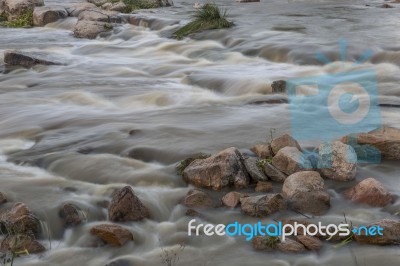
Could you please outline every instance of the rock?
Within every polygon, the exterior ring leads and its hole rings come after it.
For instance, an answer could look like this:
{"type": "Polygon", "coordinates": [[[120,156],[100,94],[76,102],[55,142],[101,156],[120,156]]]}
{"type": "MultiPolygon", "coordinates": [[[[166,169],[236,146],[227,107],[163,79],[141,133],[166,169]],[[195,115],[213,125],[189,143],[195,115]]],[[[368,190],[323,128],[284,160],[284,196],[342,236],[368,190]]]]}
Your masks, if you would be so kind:
{"type": "Polygon", "coordinates": [[[127,9],[127,7],[123,2],[120,2],[112,4],[110,8],[108,9],[111,11],[121,12],[122,13],[126,11],[127,9]]]}
{"type": "Polygon", "coordinates": [[[318,167],[321,173],[324,177],[338,181],[350,181],[355,179],[356,171],[357,156],[353,148],[350,146],[338,141],[335,141],[331,143],[324,143],[319,146],[319,152],[318,167]]]}
{"type": "Polygon", "coordinates": [[[355,186],[345,192],[345,197],[356,203],[368,204],[368,205],[376,207],[383,207],[394,202],[394,196],[384,187],[382,183],[373,178],[367,178],[359,183],[355,186]]]}
{"type": "Polygon", "coordinates": [[[17,252],[27,250],[29,254],[32,254],[41,253],[45,251],[45,247],[37,241],[32,237],[28,235],[23,235],[17,234],[19,235],[10,235],[6,237],[3,241],[1,241],[0,249],[4,252],[10,251],[11,250],[15,252],[17,252]]]}
{"type": "Polygon", "coordinates": [[[258,192],[272,192],[273,188],[272,183],[267,181],[259,181],[256,186],[255,191],[258,192]]]}
{"type": "Polygon", "coordinates": [[[400,245],[400,222],[393,220],[385,219],[368,225],[367,228],[374,226],[379,226],[384,229],[382,230],[383,236],[377,235],[374,236],[370,235],[365,235],[365,230],[361,230],[361,235],[355,235],[355,240],[359,243],[363,244],[384,245],[400,245]]]}
{"type": "Polygon", "coordinates": [[[276,246],[276,244],[280,241],[278,237],[264,236],[255,236],[252,240],[252,245],[255,250],[269,250],[269,251],[273,250],[276,246]]]}
{"type": "Polygon", "coordinates": [[[393,160],[400,160],[400,129],[396,128],[388,127],[385,126],[380,129],[375,130],[368,133],[359,134],[353,138],[352,136],[349,136],[342,138],[342,142],[351,145],[355,144],[362,145],[370,145],[378,149],[381,153],[381,157],[386,159],[393,160]]]}
{"type": "Polygon", "coordinates": [[[63,221],[65,227],[70,227],[78,225],[81,223],[82,223],[83,219],[80,214],[79,212],[79,208],[76,206],[72,204],[68,203],[64,204],[63,204],[59,212],[59,215],[60,217],[63,221]]]}
{"type": "Polygon", "coordinates": [[[236,0],[236,2],[243,3],[258,2],[260,2],[260,0],[236,0]]]}
{"type": "Polygon", "coordinates": [[[82,20],[84,21],[78,21],[74,28],[74,36],[78,38],[83,38],[94,39],[98,36],[108,32],[112,29],[112,25],[111,27],[110,24],[104,22],[90,21],[86,21],[82,20]]]}
{"type": "Polygon", "coordinates": [[[270,145],[268,144],[258,144],[256,145],[250,149],[253,152],[260,158],[263,159],[272,158],[273,156],[272,150],[270,145]]]}
{"type": "Polygon", "coordinates": [[[204,192],[200,190],[190,190],[183,200],[183,204],[188,207],[191,208],[209,208],[214,207],[214,203],[212,199],[209,195],[204,192]]]}
{"type": "Polygon", "coordinates": [[[132,234],[129,230],[122,227],[118,225],[112,224],[101,224],[93,227],[90,231],[90,233],[98,237],[107,244],[114,246],[122,246],[128,241],[133,240],[133,236],[132,234]]]}
{"type": "Polygon", "coordinates": [[[94,4],[96,6],[101,6],[108,2],[110,0],[87,0],[87,2],[94,4]]]}
{"type": "Polygon", "coordinates": [[[24,203],[16,203],[12,208],[2,213],[0,217],[0,223],[6,228],[14,234],[32,234],[37,235],[41,232],[41,227],[39,219],[34,215],[24,203]]]}
{"type": "Polygon", "coordinates": [[[7,50],[4,54],[4,61],[7,66],[22,66],[28,68],[32,67],[36,65],[61,65],[61,63],[59,62],[54,61],[50,61],[49,55],[44,53],[34,52],[28,52],[13,50],[7,50]]]}
{"type": "Polygon", "coordinates": [[[118,12],[111,11],[93,10],[86,10],[84,11],[83,11],[79,14],[78,19],[80,21],[84,20],[85,21],[95,21],[99,22],[116,23],[120,23],[122,22],[122,18],[118,16],[118,12]]]}
{"type": "Polygon", "coordinates": [[[197,211],[193,209],[187,209],[185,213],[186,216],[195,217],[202,217],[202,215],[197,211]]]}
{"type": "Polygon", "coordinates": [[[271,194],[267,195],[254,196],[244,197],[240,199],[241,207],[242,211],[246,214],[252,216],[261,217],[269,215],[276,212],[286,210],[286,201],[281,194],[271,194]]]}
{"type": "Polygon", "coordinates": [[[6,203],[7,201],[7,199],[5,195],[1,192],[0,193],[0,204],[6,203]]]}
{"type": "Polygon", "coordinates": [[[45,26],[46,24],[54,22],[60,19],[67,18],[68,14],[65,8],[60,6],[46,6],[44,7],[35,7],[33,13],[33,25],[36,26],[45,26]]]}
{"type": "Polygon", "coordinates": [[[286,147],[294,147],[301,151],[301,148],[297,141],[287,134],[285,134],[281,136],[272,140],[271,144],[271,148],[274,154],[276,154],[282,149],[286,147]]]}
{"type": "Polygon", "coordinates": [[[97,9],[96,5],[95,5],[91,3],[75,3],[77,4],[73,4],[67,7],[66,6],[66,11],[67,11],[69,16],[74,17],[78,17],[83,11],[90,10],[95,10],[97,9]]]}
{"type": "Polygon", "coordinates": [[[285,93],[286,91],[286,81],[284,80],[276,80],[278,81],[273,81],[271,85],[272,91],[272,93],[285,93]]]}
{"type": "Polygon", "coordinates": [[[45,5],[43,0],[3,0],[2,8],[5,16],[10,21],[18,19],[20,16],[24,15],[28,12],[32,12],[33,11],[35,7],[41,6],[45,5]]]}
{"type": "Polygon", "coordinates": [[[125,186],[124,188],[117,190],[113,193],[112,200],[108,208],[109,218],[110,221],[117,222],[138,221],[150,217],[149,210],[144,206],[140,200],[134,193],[130,186],[125,186]]]}
{"type": "Polygon", "coordinates": [[[301,253],[306,251],[306,249],[303,244],[300,243],[291,239],[286,238],[284,242],[281,241],[276,244],[276,250],[278,250],[285,253],[301,253]]]}
{"type": "Polygon", "coordinates": [[[253,157],[249,157],[249,158],[244,159],[244,164],[247,171],[253,181],[264,181],[268,180],[268,178],[260,169],[257,164],[258,164],[258,159],[257,159],[253,157]]]}
{"type": "Polygon", "coordinates": [[[318,251],[322,248],[323,244],[317,237],[310,236],[304,235],[300,235],[296,236],[296,241],[300,243],[307,249],[313,251],[318,251]]]}
{"type": "Polygon", "coordinates": [[[247,197],[247,195],[237,192],[233,191],[228,193],[223,197],[221,201],[222,201],[223,205],[230,208],[234,208],[238,206],[240,203],[240,199],[244,197],[247,197]]]}
{"type": "Polygon", "coordinates": [[[284,182],[287,177],[287,175],[283,173],[270,163],[266,163],[264,166],[264,172],[270,180],[277,182],[284,182]]]}
{"type": "Polygon", "coordinates": [[[386,3],[382,5],[381,4],[381,8],[395,8],[393,6],[386,3]]]}
{"type": "Polygon", "coordinates": [[[319,173],[314,171],[303,171],[290,175],[285,181],[283,185],[282,191],[283,195],[287,198],[289,206],[293,209],[302,213],[309,213],[319,215],[323,213],[329,209],[330,205],[330,197],[325,188],[324,181],[321,177],[319,173]]]}
{"type": "Polygon", "coordinates": [[[311,163],[299,149],[295,147],[285,147],[279,151],[274,157],[272,161],[273,166],[274,166],[280,171],[288,175],[290,175],[296,172],[313,169],[311,163]]]}
{"type": "Polygon", "coordinates": [[[110,10],[110,8],[114,5],[110,2],[107,2],[100,7],[105,10],[110,10]]]}
{"type": "Polygon", "coordinates": [[[234,185],[237,188],[243,188],[248,186],[249,182],[249,177],[243,163],[243,157],[237,149],[232,147],[224,150],[215,155],[212,156],[205,159],[196,159],[187,166],[183,172],[183,176],[186,182],[190,183],[198,187],[203,187],[215,190],[221,190],[222,188],[234,185]]]}

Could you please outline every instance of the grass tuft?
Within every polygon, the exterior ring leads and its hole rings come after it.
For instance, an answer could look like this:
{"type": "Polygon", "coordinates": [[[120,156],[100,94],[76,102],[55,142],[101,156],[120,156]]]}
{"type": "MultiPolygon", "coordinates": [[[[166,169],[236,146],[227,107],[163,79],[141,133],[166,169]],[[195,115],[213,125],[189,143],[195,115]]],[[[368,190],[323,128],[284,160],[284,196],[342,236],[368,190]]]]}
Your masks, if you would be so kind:
{"type": "Polygon", "coordinates": [[[190,34],[206,30],[216,29],[229,28],[235,24],[227,19],[227,10],[221,8],[214,4],[205,4],[204,6],[196,11],[193,17],[193,21],[184,26],[175,32],[174,31],[174,35],[177,39],[181,39],[186,36],[190,34]]]}
{"type": "Polygon", "coordinates": [[[5,21],[0,24],[1,26],[13,28],[21,28],[32,27],[33,23],[33,11],[27,11],[26,13],[22,15],[18,18],[14,20],[10,21],[5,21]]]}

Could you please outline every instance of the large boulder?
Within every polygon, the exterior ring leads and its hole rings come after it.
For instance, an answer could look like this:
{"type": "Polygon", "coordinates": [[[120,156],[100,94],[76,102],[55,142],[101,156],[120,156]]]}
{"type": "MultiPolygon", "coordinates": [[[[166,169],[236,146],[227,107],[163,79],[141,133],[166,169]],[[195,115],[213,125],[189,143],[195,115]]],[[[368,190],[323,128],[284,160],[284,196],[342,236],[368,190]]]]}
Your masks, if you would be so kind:
{"type": "Polygon", "coordinates": [[[60,6],[46,6],[42,7],[35,7],[33,13],[33,25],[36,26],[45,26],[46,24],[54,22],[60,19],[66,18],[68,15],[68,13],[64,7],[60,6]]]}
{"type": "Polygon", "coordinates": [[[129,241],[133,240],[133,236],[131,232],[127,229],[118,225],[112,224],[101,224],[95,226],[91,228],[90,233],[98,237],[104,242],[107,244],[114,246],[120,246],[124,245],[127,241],[129,241]]]}
{"type": "Polygon", "coordinates": [[[272,150],[270,144],[258,144],[254,146],[250,149],[250,150],[256,154],[259,158],[263,159],[272,158],[273,156],[272,150]]]}
{"type": "Polygon", "coordinates": [[[183,204],[188,207],[191,208],[210,208],[215,206],[213,199],[206,193],[200,190],[190,190],[187,194],[183,200],[183,204]]]}
{"type": "Polygon", "coordinates": [[[268,178],[265,174],[264,171],[261,171],[259,166],[258,165],[258,159],[253,157],[249,157],[244,159],[244,164],[246,169],[252,180],[253,181],[257,182],[260,181],[264,181],[268,180],[268,178]]]}
{"type": "Polygon", "coordinates": [[[40,233],[41,229],[40,221],[30,210],[24,203],[16,203],[11,209],[7,210],[0,215],[0,223],[9,233],[18,234],[37,235],[40,233]]]}
{"type": "Polygon", "coordinates": [[[297,141],[289,135],[287,134],[285,134],[281,136],[272,140],[271,144],[271,148],[274,154],[277,154],[282,148],[289,147],[294,147],[301,151],[301,148],[297,141]]]}
{"type": "Polygon", "coordinates": [[[269,195],[252,196],[240,198],[241,210],[246,214],[251,216],[260,217],[267,216],[276,212],[286,210],[287,205],[284,197],[280,194],[267,194],[269,195]]]}
{"type": "Polygon", "coordinates": [[[109,23],[96,21],[92,21],[80,20],[82,21],[78,21],[74,28],[73,32],[75,37],[80,38],[94,39],[98,36],[101,36],[111,31],[113,26],[109,24],[109,23]]]}
{"type": "Polygon", "coordinates": [[[282,182],[282,183],[286,180],[287,176],[287,175],[282,172],[273,165],[270,163],[265,163],[263,169],[264,167],[264,172],[269,179],[276,182],[282,182]]]}
{"type": "Polygon", "coordinates": [[[16,50],[7,50],[4,54],[4,61],[7,66],[20,66],[28,68],[32,67],[36,65],[60,65],[61,63],[55,60],[45,53],[35,52],[28,52],[16,50]]]}
{"type": "Polygon", "coordinates": [[[287,198],[290,208],[303,213],[309,213],[319,215],[325,212],[329,209],[330,205],[330,197],[325,188],[324,181],[321,177],[319,173],[314,171],[303,171],[290,175],[285,181],[283,185],[282,191],[283,195],[287,198]]]}
{"type": "MultiPolygon", "coordinates": [[[[355,240],[359,243],[363,244],[384,245],[400,245],[400,221],[386,219],[379,221],[368,225],[367,228],[379,226],[383,229],[382,232],[382,236],[378,235],[378,234],[374,236],[370,235],[366,235],[365,230],[361,230],[361,235],[355,235],[355,240]]],[[[375,233],[379,233],[376,230],[375,233]]]]}
{"type": "Polygon", "coordinates": [[[59,210],[59,215],[62,220],[65,227],[72,227],[78,225],[83,222],[84,218],[80,213],[80,211],[78,207],[70,203],[66,203],[61,206],[60,212],[59,210]]]}
{"type": "Polygon", "coordinates": [[[26,250],[30,254],[42,253],[46,250],[44,246],[39,242],[32,237],[33,236],[22,234],[19,234],[15,235],[9,235],[4,239],[1,242],[0,246],[0,250],[4,252],[9,252],[10,250],[16,252],[24,251],[26,250]]]}
{"type": "Polygon", "coordinates": [[[357,156],[354,149],[350,146],[338,141],[335,141],[331,143],[323,143],[319,146],[319,150],[318,167],[321,173],[325,178],[332,179],[338,181],[350,181],[355,179],[356,171],[357,160],[357,156]]]}
{"type": "Polygon", "coordinates": [[[274,157],[272,161],[273,166],[274,166],[280,171],[288,175],[290,175],[296,172],[313,169],[311,163],[306,157],[298,148],[294,147],[287,146],[279,150],[279,151],[274,157]]]}
{"type": "Polygon", "coordinates": [[[243,188],[248,186],[250,179],[244,165],[242,156],[238,150],[232,147],[224,150],[215,155],[212,156],[205,159],[197,159],[192,162],[184,169],[183,174],[185,181],[199,187],[209,188],[215,190],[220,190],[225,187],[228,187],[233,185],[238,188],[243,188]]]}
{"type": "Polygon", "coordinates": [[[130,186],[125,186],[124,188],[117,190],[113,193],[112,200],[108,208],[109,218],[110,221],[117,222],[138,221],[150,217],[149,211],[135,194],[130,186]]]}
{"type": "Polygon", "coordinates": [[[222,199],[221,200],[224,206],[231,208],[233,208],[237,207],[240,203],[240,199],[249,195],[241,193],[234,191],[233,191],[224,195],[222,199]]]}
{"type": "Polygon", "coordinates": [[[394,202],[394,196],[386,189],[382,183],[373,178],[367,178],[359,183],[355,186],[345,192],[345,197],[356,203],[369,204],[367,205],[378,207],[383,207],[394,202]]]}
{"type": "Polygon", "coordinates": [[[386,126],[379,129],[375,130],[368,133],[362,133],[355,136],[349,136],[342,138],[342,142],[351,145],[370,145],[376,148],[380,151],[382,158],[393,160],[400,160],[400,129],[391,127],[386,127],[386,126]]]}
{"type": "Polygon", "coordinates": [[[45,1],[41,0],[3,0],[2,5],[1,3],[2,7],[3,14],[8,20],[9,21],[17,19],[21,16],[24,15],[28,12],[33,12],[34,8],[39,6],[43,6],[45,1]]]}

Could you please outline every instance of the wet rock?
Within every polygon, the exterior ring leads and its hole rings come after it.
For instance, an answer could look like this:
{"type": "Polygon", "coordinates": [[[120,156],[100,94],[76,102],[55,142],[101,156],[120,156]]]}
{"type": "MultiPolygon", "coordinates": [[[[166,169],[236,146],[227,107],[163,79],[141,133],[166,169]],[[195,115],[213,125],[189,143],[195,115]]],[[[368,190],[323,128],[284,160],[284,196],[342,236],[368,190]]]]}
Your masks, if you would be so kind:
{"type": "Polygon", "coordinates": [[[91,3],[75,3],[77,4],[73,4],[67,7],[66,6],[66,11],[67,11],[69,16],[73,17],[77,17],[84,11],[89,10],[93,10],[97,9],[96,5],[95,5],[91,3]]]}
{"type": "MultiPolygon", "coordinates": [[[[361,235],[355,235],[355,240],[359,243],[363,244],[384,245],[400,245],[400,222],[393,220],[385,219],[368,225],[367,228],[374,226],[380,226],[383,230],[382,229],[383,236],[378,235],[378,234],[374,236],[370,235],[366,236],[365,230],[361,230],[361,235]]],[[[374,233],[378,233],[377,231],[374,233]]]]}
{"type": "Polygon", "coordinates": [[[245,194],[233,191],[226,194],[221,200],[224,206],[231,208],[233,208],[237,207],[240,203],[240,199],[244,197],[247,197],[247,195],[245,194]]]}
{"type": "Polygon", "coordinates": [[[282,149],[286,147],[294,147],[301,151],[301,148],[297,141],[289,135],[287,134],[286,134],[274,139],[271,143],[271,148],[274,154],[276,154],[282,149]]]}
{"type": "Polygon", "coordinates": [[[274,249],[275,248],[277,243],[280,241],[278,237],[262,236],[255,236],[252,240],[252,245],[255,250],[266,250],[270,251],[274,249]]]}
{"type": "Polygon", "coordinates": [[[4,54],[4,61],[7,66],[22,66],[28,68],[32,67],[36,65],[61,65],[61,63],[56,61],[53,61],[48,54],[37,52],[27,52],[15,50],[7,50],[4,54]]]}
{"type": "Polygon", "coordinates": [[[276,244],[276,250],[278,250],[285,253],[301,253],[306,251],[306,249],[303,244],[300,243],[291,239],[286,238],[285,241],[281,241],[276,244]]]}
{"type": "Polygon", "coordinates": [[[215,155],[212,156],[205,159],[197,159],[192,162],[184,169],[183,174],[185,181],[199,187],[209,188],[215,190],[219,190],[225,187],[231,186],[233,185],[238,188],[247,187],[250,179],[244,166],[243,161],[243,157],[237,149],[232,147],[224,150],[215,155]]]}
{"type": "Polygon", "coordinates": [[[284,80],[276,80],[278,81],[273,81],[271,85],[272,91],[272,93],[285,93],[286,91],[286,81],[284,80]]]}
{"type": "Polygon", "coordinates": [[[117,222],[138,221],[150,217],[149,211],[135,194],[130,186],[125,186],[124,188],[117,190],[113,193],[112,200],[108,208],[109,218],[110,221],[117,222]]]}
{"type": "Polygon", "coordinates": [[[128,241],[129,241],[133,240],[133,236],[131,232],[129,230],[122,227],[118,225],[112,224],[101,224],[93,227],[90,231],[90,233],[98,237],[107,244],[114,246],[122,246],[128,241]]]}
{"type": "Polygon", "coordinates": [[[260,217],[267,216],[273,213],[280,211],[286,210],[287,204],[286,206],[286,201],[281,194],[271,194],[267,195],[254,196],[244,197],[240,199],[241,207],[242,211],[246,214],[252,216],[260,217]]]}
{"type": "Polygon", "coordinates": [[[253,152],[260,158],[263,159],[272,158],[273,156],[272,150],[270,145],[268,144],[259,144],[257,145],[256,145],[250,149],[253,152]]]}
{"type": "Polygon", "coordinates": [[[125,12],[127,10],[127,6],[122,2],[120,2],[112,4],[108,10],[112,11],[121,12],[125,12]]]}
{"type": "Polygon", "coordinates": [[[214,203],[211,197],[206,193],[200,190],[190,190],[183,200],[183,204],[188,207],[191,208],[209,208],[214,207],[214,203]]]}
{"type": "Polygon", "coordinates": [[[355,179],[356,171],[357,156],[353,148],[350,146],[338,141],[335,141],[331,143],[324,143],[319,146],[319,152],[318,167],[321,173],[324,177],[338,181],[350,181],[355,179]]]}
{"type": "Polygon", "coordinates": [[[359,134],[353,137],[349,136],[342,138],[342,142],[351,145],[355,144],[362,145],[370,145],[376,148],[380,151],[382,158],[393,160],[400,160],[400,129],[396,128],[388,127],[383,127],[383,128],[366,133],[359,134]]]}
{"type": "Polygon", "coordinates": [[[74,205],[69,203],[64,203],[66,204],[63,204],[59,212],[59,215],[60,217],[63,221],[65,227],[72,227],[78,225],[83,222],[83,218],[81,216],[79,212],[79,208],[78,207],[74,205]]]}
{"type": "Polygon", "coordinates": [[[317,237],[310,236],[304,235],[300,235],[296,236],[296,241],[300,243],[307,249],[313,251],[318,251],[322,248],[323,244],[317,237]]]}
{"type": "Polygon", "coordinates": [[[381,4],[381,8],[394,8],[392,5],[385,3],[382,5],[381,4]]]}
{"type": "Polygon", "coordinates": [[[202,217],[202,215],[197,211],[193,209],[187,209],[185,213],[186,216],[195,217],[202,217]]]}
{"type": "Polygon", "coordinates": [[[258,192],[272,192],[273,188],[272,183],[267,181],[259,181],[256,186],[255,191],[258,192]]]}
{"type": "Polygon", "coordinates": [[[87,0],[87,2],[94,4],[96,6],[101,6],[108,2],[110,0],[87,0]]]}
{"type": "Polygon", "coordinates": [[[7,197],[5,195],[5,193],[4,195],[1,191],[0,194],[0,204],[6,203],[7,201],[7,197]]]}
{"type": "Polygon", "coordinates": [[[78,19],[80,21],[95,21],[99,22],[116,23],[120,23],[122,22],[122,18],[118,16],[118,12],[110,11],[103,11],[99,9],[100,10],[87,10],[83,11],[79,14],[78,19]]]}
{"type": "Polygon", "coordinates": [[[286,180],[287,176],[287,175],[282,172],[270,163],[266,163],[265,165],[264,163],[264,172],[270,180],[277,182],[283,182],[286,180]]]}
{"type": "Polygon", "coordinates": [[[262,172],[257,164],[258,164],[258,159],[253,157],[249,157],[249,158],[244,159],[244,164],[247,171],[253,181],[264,181],[268,180],[268,177],[262,172]]]}
{"type": "Polygon", "coordinates": [[[60,19],[67,18],[68,14],[65,8],[60,6],[47,6],[43,7],[35,7],[35,8],[33,12],[33,25],[36,26],[45,26],[46,24],[54,22],[60,19]]]}
{"type": "Polygon", "coordinates": [[[40,243],[37,241],[32,237],[28,235],[23,235],[19,234],[17,235],[10,235],[6,237],[3,241],[1,241],[0,249],[4,252],[10,251],[11,250],[17,252],[27,250],[29,254],[32,254],[41,253],[45,251],[45,247],[40,243]]]}
{"type": "Polygon", "coordinates": [[[282,191],[283,195],[287,198],[290,208],[303,213],[309,213],[319,215],[325,212],[329,209],[330,205],[330,197],[325,188],[324,181],[321,177],[319,173],[314,171],[303,171],[290,175],[285,181],[283,185],[282,191]]]}
{"type": "Polygon", "coordinates": [[[40,233],[41,228],[39,219],[34,215],[24,203],[16,203],[12,208],[8,210],[1,214],[0,219],[0,223],[9,231],[15,234],[28,234],[28,235],[32,234],[36,235],[40,233]]]}
{"type": "Polygon", "coordinates": [[[280,171],[288,175],[290,175],[296,172],[313,169],[311,163],[299,149],[295,147],[285,147],[281,149],[277,153],[272,160],[272,165],[276,167],[280,171]]]}
{"type": "Polygon", "coordinates": [[[382,183],[373,178],[367,178],[359,183],[355,186],[345,192],[345,197],[356,203],[367,204],[371,206],[379,207],[383,207],[394,202],[394,196],[384,187],[382,183]]]}
{"type": "Polygon", "coordinates": [[[32,12],[35,7],[41,6],[45,5],[43,0],[3,0],[2,5],[3,14],[8,20],[9,21],[17,19],[21,16],[26,14],[28,12],[32,12]]]}
{"type": "Polygon", "coordinates": [[[81,20],[83,21],[78,21],[74,28],[74,36],[78,38],[80,38],[95,39],[97,36],[102,35],[112,30],[112,26],[111,26],[107,23],[103,22],[91,21],[87,21],[81,20]]]}

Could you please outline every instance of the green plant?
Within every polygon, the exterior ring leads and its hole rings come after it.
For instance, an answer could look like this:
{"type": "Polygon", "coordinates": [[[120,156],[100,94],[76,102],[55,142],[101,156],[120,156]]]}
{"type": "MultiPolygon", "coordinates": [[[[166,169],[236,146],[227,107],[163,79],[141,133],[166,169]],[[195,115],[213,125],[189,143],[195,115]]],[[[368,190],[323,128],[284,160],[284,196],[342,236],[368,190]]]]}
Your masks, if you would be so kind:
{"type": "Polygon", "coordinates": [[[105,23],[104,25],[104,29],[108,31],[111,31],[113,29],[113,25],[110,23],[105,23]]]}
{"type": "Polygon", "coordinates": [[[266,236],[264,242],[265,240],[265,244],[268,248],[273,249],[275,248],[277,243],[279,243],[279,237],[273,236],[266,236]]]}
{"type": "Polygon", "coordinates": [[[31,27],[33,24],[33,13],[30,9],[30,11],[28,11],[16,19],[14,20],[2,22],[0,25],[5,27],[16,28],[31,27]]]}
{"type": "MultiPolygon", "coordinates": [[[[345,214],[344,213],[345,223],[350,232],[348,236],[338,244],[333,247],[337,248],[340,248],[344,246],[345,246],[350,243],[354,240],[354,236],[355,236],[353,232],[352,233],[353,226],[352,222],[347,222],[347,219],[345,214]]],[[[331,237],[326,240],[330,240],[332,237],[331,235],[331,237]]]]}
{"type": "Polygon", "coordinates": [[[184,251],[185,247],[185,243],[181,243],[176,251],[176,249],[167,250],[163,248],[161,248],[162,254],[161,252],[160,258],[161,256],[161,262],[165,265],[170,266],[174,266],[179,260],[179,253],[184,251]]]}
{"type": "Polygon", "coordinates": [[[132,12],[133,10],[142,9],[148,9],[160,7],[157,1],[153,0],[122,0],[122,2],[126,5],[126,9],[125,12],[128,13],[132,12]]]}
{"type": "Polygon", "coordinates": [[[272,163],[272,157],[269,157],[265,159],[260,159],[256,161],[256,164],[259,169],[259,170],[263,172],[264,170],[264,166],[269,163],[272,163]]]}
{"type": "Polygon", "coordinates": [[[12,227],[2,223],[1,226],[0,233],[6,236],[1,242],[1,246],[7,246],[6,251],[0,251],[0,266],[13,266],[15,259],[21,255],[29,255],[28,249],[22,247],[27,238],[31,238],[31,236],[23,235],[16,233],[12,227]],[[7,240],[6,244],[2,243],[7,240]]]}
{"type": "Polygon", "coordinates": [[[210,154],[206,154],[200,153],[200,154],[193,157],[190,157],[183,160],[177,164],[176,169],[178,174],[182,176],[183,176],[183,172],[187,166],[195,160],[198,159],[205,159],[211,156],[210,154]]]}
{"type": "Polygon", "coordinates": [[[222,9],[216,5],[208,3],[201,8],[196,11],[193,17],[193,21],[192,21],[175,32],[174,33],[176,38],[180,39],[190,34],[198,32],[205,30],[216,29],[228,28],[234,25],[234,23],[227,20],[227,10],[222,9]]]}

